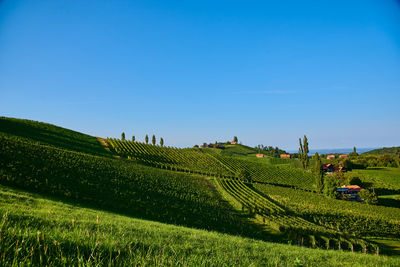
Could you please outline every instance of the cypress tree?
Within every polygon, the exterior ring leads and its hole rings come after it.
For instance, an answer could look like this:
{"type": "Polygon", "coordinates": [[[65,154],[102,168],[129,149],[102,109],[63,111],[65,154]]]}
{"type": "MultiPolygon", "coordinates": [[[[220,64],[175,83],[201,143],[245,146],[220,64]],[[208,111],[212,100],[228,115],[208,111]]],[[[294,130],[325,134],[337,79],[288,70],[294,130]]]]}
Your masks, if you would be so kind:
{"type": "Polygon", "coordinates": [[[123,131],[121,135],[121,140],[124,141],[125,141],[125,134],[123,131]]]}
{"type": "Polygon", "coordinates": [[[308,140],[306,136],[307,135],[304,135],[303,142],[303,144],[301,138],[299,138],[299,158],[301,162],[304,169],[308,168],[309,162],[308,154],[309,152],[308,144],[308,140]]]}
{"type": "Polygon", "coordinates": [[[160,138],[160,145],[163,146],[164,145],[164,141],[163,138],[160,138]]]}
{"type": "Polygon", "coordinates": [[[132,136],[132,142],[135,142],[135,136],[132,136]]]}
{"type": "Polygon", "coordinates": [[[307,135],[304,135],[303,142],[304,147],[305,161],[305,168],[308,168],[309,164],[309,160],[308,153],[309,153],[308,140],[306,136],[307,135]]]}
{"type": "Polygon", "coordinates": [[[314,169],[316,180],[316,184],[317,192],[321,193],[323,189],[323,169],[321,160],[319,156],[318,152],[316,152],[314,157],[315,163],[314,169]]]}
{"type": "Polygon", "coordinates": [[[233,141],[237,143],[238,143],[238,139],[237,136],[234,136],[233,141]]]}
{"type": "Polygon", "coordinates": [[[152,140],[152,144],[155,145],[156,143],[156,138],[154,134],[153,133],[152,140]]]}
{"type": "Polygon", "coordinates": [[[145,143],[148,144],[149,140],[149,138],[147,134],[146,133],[145,139],[145,143]]]}

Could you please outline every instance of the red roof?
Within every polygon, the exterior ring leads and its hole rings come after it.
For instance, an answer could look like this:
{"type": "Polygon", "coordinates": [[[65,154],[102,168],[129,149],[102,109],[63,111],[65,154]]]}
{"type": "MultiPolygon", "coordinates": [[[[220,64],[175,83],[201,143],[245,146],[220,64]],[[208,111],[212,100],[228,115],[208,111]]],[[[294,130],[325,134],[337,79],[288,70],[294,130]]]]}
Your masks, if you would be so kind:
{"type": "Polygon", "coordinates": [[[343,158],[347,158],[349,156],[346,154],[342,154],[338,157],[343,158]]]}
{"type": "Polygon", "coordinates": [[[356,185],[344,185],[340,188],[346,188],[350,190],[348,191],[360,191],[362,188],[360,186],[356,185]]]}
{"type": "Polygon", "coordinates": [[[265,154],[256,154],[256,157],[260,158],[265,156],[263,155],[265,154]]]}

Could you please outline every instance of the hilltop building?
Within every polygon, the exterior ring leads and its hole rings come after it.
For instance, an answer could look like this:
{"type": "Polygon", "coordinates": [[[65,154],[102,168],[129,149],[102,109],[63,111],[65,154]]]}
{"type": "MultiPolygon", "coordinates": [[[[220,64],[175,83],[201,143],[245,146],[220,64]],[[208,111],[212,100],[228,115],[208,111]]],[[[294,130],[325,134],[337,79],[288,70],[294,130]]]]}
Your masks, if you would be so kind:
{"type": "Polygon", "coordinates": [[[329,155],[327,155],[327,159],[334,159],[337,157],[333,154],[329,155]]]}
{"type": "Polygon", "coordinates": [[[291,158],[290,154],[282,154],[281,153],[280,158],[289,158],[290,159],[291,158]]]}
{"type": "Polygon", "coordinates": [[[263,158],[264,156],[264,154],[256,154],[256,157],[259,158],[263,158]]]}
{"type": "Polygon", "coordinates": [[[348,155],[346,154],[343,154],[339,155],[339,158],[348,158],[348,155]]]}

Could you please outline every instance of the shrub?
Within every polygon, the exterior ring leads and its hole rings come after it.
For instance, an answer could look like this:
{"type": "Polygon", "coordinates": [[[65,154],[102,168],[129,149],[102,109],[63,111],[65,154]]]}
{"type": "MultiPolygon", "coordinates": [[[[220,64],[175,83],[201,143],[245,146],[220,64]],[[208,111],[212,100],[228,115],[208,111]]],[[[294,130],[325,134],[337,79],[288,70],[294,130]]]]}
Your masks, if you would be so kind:
{"type": "Polygon", "coordinates": [[[240,169],[237,173],[237,177],[243,180],[244,181],[250,182],[252,181],[250,172],[244,169],[240,169]]]}
{"type": "Polygon", "coordinates": [[[363,186],[363,183],[359,177],[351,177],[353,178],[349,178],[349,180],[348,184],[353,185],[357,185],[361,187],[363,186]]]}
{"type": "Polygon", "coordinates": [[[359,197],[367,204],[376,205],[378,203],[378,199],[375,193],[370,191],[366,189],[362,189],[359,194],[359,197]]]}

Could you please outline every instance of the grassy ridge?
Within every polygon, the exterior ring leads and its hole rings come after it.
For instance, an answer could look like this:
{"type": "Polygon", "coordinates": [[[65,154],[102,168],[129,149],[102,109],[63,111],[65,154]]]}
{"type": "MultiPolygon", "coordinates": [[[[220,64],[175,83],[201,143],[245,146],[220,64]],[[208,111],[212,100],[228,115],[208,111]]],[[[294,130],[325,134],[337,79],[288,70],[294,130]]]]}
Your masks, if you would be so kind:
{"type": "Polygon", "coordinates": [[[95,137],[60,127],[51,124],[28,120],[0,117],[0,136],[12,136],[22,140],[33,141],[43,144],[61,148],[69,150],[87,153],[97,155],[110,157],[112,154],[106,151],[95,137]]]}
{"type": "Polygon", "coordinates": [[[400,147],[389,147],[387,148],[383,148],[371,150],[363,153],[364,154],[368,155],[373,154],[380,154],[378,155],[387,154],[399,154],[400,152],[400,147]]]}
{"type": "Polygon", "coordinates": [[[2,136],[0,140],[0,183],[80,202],[90,203],[103,208],[148,219],[206,229],[253,236],[258,233],[234,212],[227,203],[223,202],[218,194],[204,177],[196,175],[190,175],[153,168],[117,159],[99,157],[50,147],[2,136]]]}
{"type": "Polygon", "coordinates": [[[14,190],[0,185],[0,230],[1,234],[0,245],[0,265],[29,264],[47,266],[59,266],[84,265],[103,266],[111,264],[129,266],[145,265],[182,266],[326,266],[399,266],[400,258],[328,250],[312,249],[288,245],[277,244],[212,232],[187,228],[131,218],[93,209],[81,208],[41,198],[39,196],[14,190]]]}

